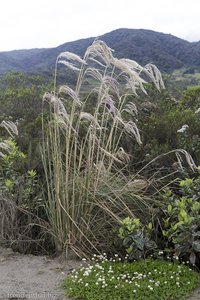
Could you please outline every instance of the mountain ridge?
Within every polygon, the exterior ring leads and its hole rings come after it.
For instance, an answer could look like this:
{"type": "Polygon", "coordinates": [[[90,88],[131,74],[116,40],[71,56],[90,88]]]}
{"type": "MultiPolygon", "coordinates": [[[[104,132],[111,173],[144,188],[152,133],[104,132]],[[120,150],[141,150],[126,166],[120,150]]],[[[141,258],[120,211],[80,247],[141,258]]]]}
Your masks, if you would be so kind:
{"type": "MultiPolygon", "coordinates": [[[[174,69],[179,69],[183,67],[192,67],[200,70],[200,41],[196,42],[190,42],[172,35],[146,29],[134,29],[120,28],[99,36],[98,38],[106,42],[108,46],[115,50],[115,56],[122,59],[123,57],[135,60],[142,65],[152,62],[163,72],[171,73],[174,69]]],[[[90,37],[65,43],[53,48],[43,48],[25,49],[0,52],[0,74],[4,74],[8,72],[13,71],[28,73],[41,74],[47,73],[48,74],[53,73],[55,62],[58,55],[64,51],[70,51],[82,56],[88,46],[92,44],[96,37],[90,37]]]]}

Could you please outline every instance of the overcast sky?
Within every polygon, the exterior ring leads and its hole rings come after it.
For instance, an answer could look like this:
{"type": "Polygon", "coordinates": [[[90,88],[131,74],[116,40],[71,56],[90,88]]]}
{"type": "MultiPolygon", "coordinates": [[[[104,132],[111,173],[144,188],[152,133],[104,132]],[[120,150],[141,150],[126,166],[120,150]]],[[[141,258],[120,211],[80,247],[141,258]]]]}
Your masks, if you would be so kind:
{"type": "Polygon", "coordinates": [[[0,0],[0,51],[4,51],[18,49],[41,48],[46,47],[54,47],[69,41],[100,35],[111,31],[118,28],[139,28],[148,29],[171,34],[190,41],[196,41],[200,40],[200,0],[0,0]]]}

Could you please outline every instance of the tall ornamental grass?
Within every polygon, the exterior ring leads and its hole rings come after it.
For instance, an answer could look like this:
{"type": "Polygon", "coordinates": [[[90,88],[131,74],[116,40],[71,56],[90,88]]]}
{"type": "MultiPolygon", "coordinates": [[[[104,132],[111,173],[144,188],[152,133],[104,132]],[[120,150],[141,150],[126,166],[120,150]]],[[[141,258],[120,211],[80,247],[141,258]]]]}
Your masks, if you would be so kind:
{"type": "Polygon", "coordinates": [[[160,72],[153,64],[147,64],[144,68],[132,60],[123,58],[119,59],[114,56],[113,51],[103,41],[97,40],[86,50],[83,58],[69,52],[64,52],[59,55],[56,62],[55,73],[54,92],[44,94],[43,101],[50,104],[50,114],[47,126],[44,120],[43,131],[43,149],[42,154],[46,180],[48,200],[46,206],[57,250],[66,250],[67,256],[71,250],[79,256],[92,252],[108,251],[113,226],[127,216],[144,218],[152,213],[151,206],[151,199],[146,196],[144,191],[148,184],[143,178],[130,174],[129,167],[133,153],[127,153],[124,144],[129,143],[136,143],[141,144],[140,132],[137,126],[137,107],[130,99],[130,95],[138,96],[138,92],[146,93],[145,84],[147,80],[153,81],[158,90],[164,87],[160,72]],[[74,71],[77,77],[75,89],[67,85],[57,86],[58,69],[60,64],[64,65],[69,69],[74,71]],[[85,91],[85,85],[87,89],[87,95],[85,91]]]}

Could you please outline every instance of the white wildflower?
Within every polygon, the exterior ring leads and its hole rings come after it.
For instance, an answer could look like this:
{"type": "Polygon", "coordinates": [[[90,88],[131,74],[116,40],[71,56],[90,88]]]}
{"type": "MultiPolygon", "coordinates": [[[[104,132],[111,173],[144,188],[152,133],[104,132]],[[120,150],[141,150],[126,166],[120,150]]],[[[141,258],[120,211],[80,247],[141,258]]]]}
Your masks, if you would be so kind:
{"type": "Polygon", "coordinates": [[[183,124],[181,128],[177,130],[177,133],[183,133],[190,127],[186,124],[184,124],[184,126],[183,124]]]}

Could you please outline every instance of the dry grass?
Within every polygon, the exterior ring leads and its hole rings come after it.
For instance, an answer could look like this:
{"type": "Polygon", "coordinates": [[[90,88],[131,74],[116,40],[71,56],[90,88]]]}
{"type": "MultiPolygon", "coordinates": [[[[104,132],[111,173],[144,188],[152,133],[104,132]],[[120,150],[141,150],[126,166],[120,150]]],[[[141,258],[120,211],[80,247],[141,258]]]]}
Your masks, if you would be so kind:
{"type": "Polygon", "coordinates": [[[149,197],[145,196],[145,189],[148,185],[147,181],[139,180],[136,176],[128,174],[128,166],[131,159],[132,153],[127,153],[123,146],[123,141],[125,137],[133,142],[141,143],[140,134],[137,124],[137,108],[133,102],[127,102],[128,95],[133,94],[137,97],[137,93],[140,89],[145,93],[145,86],[146,79],[152,80],[158,89],[164,87],[160,72],[154,65],[149,64],[144,67],[131,60],[125,59],[118,59],[113,56],[113,51],[103,42],[97,40],[87,49],[83,59],[70,52],[61,53],[58,57],[56,63],[54,89],[53,93],[46,93],[43,99],[50,104],[51,111],[48,126],[43,128],[43,160],[46,178],[48,198],[47,205],[47,210],[53,233],[58,250],[66,249],[66,253],[70,249],[80,256],[92,251],[100,251],[105,248],[113,227],[125,216],[143,215],[152,213],[149,197]],[[57,89],[57,69],[59,64],[63,64],[77,73],[77,84],[74,90],[66,84],[57,89]],[[95,80],[97,85],[83,98],[81,91],[87,78],[95,80]],[[90,106],[91,97],[96,98],[90,106]]]}

